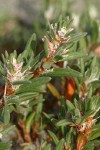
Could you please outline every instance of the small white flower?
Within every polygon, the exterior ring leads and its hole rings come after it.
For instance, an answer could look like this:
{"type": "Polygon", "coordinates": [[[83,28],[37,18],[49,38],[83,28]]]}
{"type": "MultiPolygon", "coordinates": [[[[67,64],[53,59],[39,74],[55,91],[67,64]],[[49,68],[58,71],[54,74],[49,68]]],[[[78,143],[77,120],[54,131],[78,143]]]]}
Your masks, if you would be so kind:
{"type": "Polygon", "coordinates": [[[88,122],[84,122],[81,126],[80,130],[78,131],[82,132],[86,129],[87,123],[88,122]]]}
{"type": "Polygon", "coordinates": [[[66,47],[62,53],[62,55],[64,55],[68,54],[69,50],[70,49],[66,49],[66,47]]]}
{"type": "Polygon", "coordinates": [[[48,45],[50,50],[54,49],[54,44],[52,42],[48,42],[48,45]]]}
{"type": "Polygon", "coordinates": [[[51,29],[56,31],[57,27],[57,23],[53,24],[51,24],[50,27],[51,29]]]}
{"type": "Polygon", "coordinates": [[[13,58],[13,62],[12,62],[14,69],[16,72],[20,72],[21,68],[22,70],[23,63],[24,62],[22,62],[18,64],[15,58],[13,58]]]}
{"type": "Polygon", "coordinates": [[[29,73],[29,69],[26,69],[23,73],[22,70],[23,62],[19,63],[17,63],[17,61],[14,57],[12,63],[13,67],[13,71],[10,70],[10,63],[8,60],[6,68],[7,70],[7,78],[10,83],[11,83],[12,87],[14,90],[20,87],[18,86],[20,85],[12,85],[13,82],[18,81],[22,81],[29,73]]]}
{"type": "Polygon", "coordinates": [[[62,29],[58,31],[58,35],[61,37],[64,37],[66,35],[67,31],[64,27],[62,28],[60,28],[62,29]]]}

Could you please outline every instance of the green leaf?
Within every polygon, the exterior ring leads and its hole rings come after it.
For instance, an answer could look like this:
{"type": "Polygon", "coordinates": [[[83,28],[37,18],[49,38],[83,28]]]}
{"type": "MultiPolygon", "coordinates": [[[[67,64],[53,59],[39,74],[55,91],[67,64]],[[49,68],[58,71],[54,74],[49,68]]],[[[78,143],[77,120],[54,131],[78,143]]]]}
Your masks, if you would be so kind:
{"type": "MultiPolygon", "coordinates": [[[[7,60],[9,57],[9,55],[7,51],[5,49],[5,56],[7,60]]],[[[14,53],[15,55],[15,50],[14,53]]]]}
{"type": "MultiPolygon", "coordinates": [[[[26,63],[24,67],[23,65],[22,72],[23,72],[28,69],[30,70],[33,66],[34,65],[33,61],[34,63],[34,54],[35,53],[31,52],[31,56],[30,57],[26,59],[26,63]]],[[[32,75],[30,72],[29,75],[32,75]]]]}
{"type": "MultiPolygon", "coordinates": [[[[96,132],[98,131],[94,132],[91,132],[93,133],[89,134],[88,138],[89,140],[93,140],[100,137],[100,131],[96,132]]],[[[99,128],[99,130],[100,130],[100,129],[99,128]]]]}
{"type": "Polygon", "coordinates": [[[94,131],[96,131],[100,129],[100,123],[96,124],[92,129],[94,131]]]}
{"type": "Polygon", "coordinates": [[[94,20],[93,19],[91,26],[92,29],[91,34],[91,39],[93,43],[97,42],[97,41],[99,34],[99,27],[98,23],[94,20]]]}
{"type": "Polygon", "coordinates": [[[69,42],[76,42],[80,40],[82,38],[88,34],[86,33],[74,33],[76,34],[71,34],[71,40],[70,38],[69,42]]]}
{"type": "Polygon", "coordinates": [[[20,81],[16,81],[11,84],[15,85],[24,84],[31,83],[31,81],[27,80],[24,80],[20,81]]]}
{"type": "Polygon", "coordinates": [[[96,125],[96,129],[95,127],[92,132],[88,135],[88,139],[91,140],[93,140],[99,137],[100,137],[100,123],[97,127],[96,125]]]}
{"type": "Polygon", "coordinates": [[[12,125],[8,127],[2,131],[1,132],[2,135],[5,135],[14,129],[15,129],[15,125],[12,125]]]}
{"type": "Polygon", "coordinates": [[[86,121],[86,119],[90,116],[94,114],[94,110],[89,110],[91,111],[86,112],[82,118],[80,124],[86,121]]]}
{"type": "Polygon", "coordinates": [[[23,101],[32,99],[39,94],[35,92],[27,92],[25,93],[17,94],[9,97],[7,103],[8,104],[18,104],[22,102],[23,101]]]}
{"type": "Polygon", "coordinates": [[[76,119],[80,119],[81,118],[81,114],[79,109],[77,107],[74,112],[76,114],[74,115],[76,119]]]}
{"type": "Polygon", "coordinates": [[[44,115],[52,125],[56,128],[57,128],[56,123],[57,123],[57,119],[54,118],[54,115],[45,113],[44,111],[43,113],[44,115]]]}
{"type": "Polygon", "coordinates": [[[5,72],[3,64],[0,62],[0,71],[1,75],[5,75],[5,72]]]}
{"type": "Polygon", "coordinates": [[[60,143],[57,143],[57,146],[55,150],[62,150],[64,142],[64,139],[62,139],[58,142],[60,143]]]}
{"type": "Polygon", "coordinates": [[[10,111],[8,105],[9,104],[5,104],[3,112],[4,123],[7,124],[9,123],[10,119],[10,111]]]}
{"type": "Polygon", "coordinates": [[[88,92],[87,97],[87,98],[91,98],[92,96],[93,90],[92,92],[92,88],[91,86],[88,92]]]}
{"type": "Polygon", "coordinates": [[[32,35],[29,40],[23,53],[22,56],[23,57],[27,58],[27,56],[29,56],[33,50],[33,48],[35,52],[36,48],[36,34],[32,34],[32,35]]]}
{"type": "Polygon", "coordinates": [[[44,100],[43,97],[43,95],[41,93],[38,98],[39,101],[40,99],[41,103],[38,103],[36,112],[37,118],[40,117],[41,112],[42,114],[43,105],[42,101],[44,100]]]}
{"type": "Polygon", "coordinates": [[[86,49],[87,48],[86,37],[85,37],[83,38],[79,41],[79,43],[80,47],[86,49]]]}
{"type": "Polygon", "coordinates": [[[8,150],[11,146],[11,142],[0,142],[0,150],[8,150]]]}
{"type": "Polygon", "coordinates": [[[48,131],[49,135],[51,136],[55,144],[57,145],[59,141],[57,137],[54,133],[49,130],[48,131]]]}
{"type": "Polygon", "coordinates": [[[22,85],[20,86],[16,93],[19,94],[17,93],[31,92],[44,92],[43,87],[42,89],[42,85],[43,85],[49,82],[51,78],[49,77],[38,77],[36,78],[30,81],[32,82],[24,85],[22,85]]]}
{"type": "Polygon", "coordinates": [[[65,119],[63,119],[59,121],[55,124],[58,126],[64,126],[74,123],[70,121],[65,119]]]}
{"type": "Polygon", "coordinates": [[[100,96],[93,96],[91,99],[91,110],[94,110],[95,111],[99,109],[100,107],[100,96]]]}
{"type": "Polygon", "coordinates": [[[62,26],[62,15],[60,15],[58,19],[58,30],[60,30],[62,26]]]}
{"type": "MultiPolygon", "coordinates": [[[[44,51],[41,51],[34,59],[33,63],[32,61],[32,66],[33,66],[37,67],[36,66],[38,67],[40,62],[43,57],[45,57],[45,55],[44,51]]],[[[33,68],[35,69],[37,68],[33,68]]]]}
{"type": "Polygon", "coordinates": [[[45,150],[50,150],[51,145],[49,144],[48,144],[42,149],[45,150]]]}
{"type": "Polygon", "coordinates": [[[76,113],[74,112],[75,110],[75,108],[73,104],[68,100],[67,99],[66,103],[69,110],[74,114],[76,113]]]}
{"type": "Polygon", "coordinates": [[[67,138],[67,142],[66,143],[68,147],[70,146],[72,139],[72,134],[73,128],[72,126],[69,130],[69,131],[66,137],[67,138]]]}
{"type": "Polygon", "coordinates": [[[60,56],[60,55],[55,57],[55,61],[58,61],[56,62],[61,61],[67,61],[76,59],[80,58],[79,59],[82,57],[83,57],[87,56],[86,52],[82,51],[78,52],[69,53],[69,54],[64,56],[60,56]]]}
{"type": "Polygon", "coordinates": [[[98,80],[93,82],[92,81],[91,85],[93,89],[94,92],[97,88],[100,88],[100,80],[98,80]]]}
{"type": "Polygon", "coordinates": [[[48,73],[47,76],[62,76],[75,77],[81,77],[81,73],[68,67],[69,68],[57,68],[53,70],[53,72],[48,73]]]}
{"type": "Polygon", "coordinates": [[[66,51],[70,49],[70,51],[69,50],[68,53],[69,55],[69,52],[72,52],[71,49],[73,48],[75,52],[74,46],[75,48],[76,44],[77,43],[65,43],[65,44],[58,48],[58,49],[54,55],[55,56],[54,59],[57,60],[55,58],[58,56],[62,56],[63,51],[66,49],[66,51]]]}
{"type": "Polygon", "coordinates": [[[29,103],[33,106],[36,105],[45,101],[45,99],[39,99],[37,100],[32,101],[29,103]]]}
{"type": "Polygon", "coordinates": [[[80,66],[81,72],[83,75],[84,77],[85,68],[84,59],[81,58],[80,61],[80,66]]]}
{"type": "Polygon", "coordinates": [[[69,60],[72,60],[80,58],[87,56],[86,52],[82,51],[78,52],[74,52],[69,54],[67,58],[66,56],[65,60],[64,58],[63,61],[69,60]]]}
{"type": "Polygon", "coordinates": [[[92,110],[92,101],[89,97],[86,102],[85,109],[86,111],[91,110],[92,110]]]}
{"type": "Polygon", "coordinates": [[[94,150],[95,147],[100,145],[100,141],[98,140],[93,140],[95,141],[91,141],[86,144],[83,149],[84,150],[94,150]]]}
{"type": "Polygon", "coordinates": [[[50,118],[54,117],[54,115],[45,113],[46,112],[43,112],[44,116],[48,119],[52,119],[50,118]]]}
{"type": "Polygon", "coordinates": [[[2,59],[4,64],[6,64],[6,59],[3,53],[2,55],[2,59]]]}
{"type": "Polygon", "coordinates": [[[30,132],[31,127],[33,122],[34,122],[35,112],[33,113],[31,113],[26,120],[25,130],[28,132],[30,132]]]}

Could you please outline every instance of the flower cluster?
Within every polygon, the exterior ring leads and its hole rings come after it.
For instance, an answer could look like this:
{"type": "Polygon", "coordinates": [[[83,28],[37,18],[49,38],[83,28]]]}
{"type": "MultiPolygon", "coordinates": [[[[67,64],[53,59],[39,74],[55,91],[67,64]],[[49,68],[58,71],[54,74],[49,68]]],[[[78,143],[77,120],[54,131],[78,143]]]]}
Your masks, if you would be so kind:
{"type": "Polygon", "coordinates": [[[79,134],[78,132],[77,143],[77,150],[79,150],[83,149],[83,148],[86,144],[88,141],[88,135],[92,132],[92,128],[95,124],[97,120],[98,119],[93,119],[93,115],[92,115],[88,117],[85,122],[80,125],[78,125],[78,130],[79,134]]]}
{"type": "Polygon", "coordinates": [[[29,73],[29,69],[26,69],[26,70],[22,72],[23,62],[19,63],[16,62],[18,61],[14,58],[13,57],[12,63],[12,71],[10,67],[11,65],[11,64],[8,60],[6,67],[7,73],[7,80],[8,80],[10,84],[12,89],[15,90],[19,88],[19,85],[13,85],[14,82],[18,81],[22,81],[29,73]]]}
{"type": "MultiPolygon", "coordinates": [[[[50,31],[48,31],[48,35],[46,37],[45,35],[43,39],[42,39],[44,43],[46,39],[47,42],[48,44],[47,50],[48,52],[47,57],[46,57],[41,60],[40,67],[36,69],[36,71],[34,73],[33,78],[37,76],[39,76],[45,73],[52,71],[52,69],[51,68],[47,70],[47,69],[44,68],[44,64],[47,62],[51,63],[52,61],[53,63],[53,59],[57,52],[60,47],[64,45],[62,44],[64,44],[70,41],[71,37],[70,38],[69,33],[74,29],[72,28],[67,29],[65,26],[62,26],[59,30],[58,28],[58,24],[51,24],[50,27],[50,31]]],[[[69,50],[68,49],[64,49],[62,53],[59,54],[64,56],[63,57],[66,55],[66,57],[69,50]]]]}
{"type": "Polygon", "coordinates": [[[57,51],[57,50],[61,45],[62,47],[62,44],[69,42],[69,40],[72,38],[70,36],[66,36],[66,34],[71,33],[69,32],[73,31],[73,28],[71,28],[67,30],[66,27],[63,27],[59,30],[57,30],[57,24],[53,25],[52,23],[50,27],[50,28],[53,32],[55,35],[54,39],[53,37],[49,37],[49,38],[46,36],[44,36],[43,41],[46,39],[48,40],[48,48],[49,54],[48,52],[48,57],[52,57],[57,51]]]}
{"type": "Polygon", "coordinates": [[[84,134],[87,135],[92,132],[92,129],[91,129],[94,124],[95,126],[96,120],[97,119],[93,119],[93,116],[89,116],[86,121],[87,122],[85,122],[80,126],[79,127],[79,132],[84,134]]]}

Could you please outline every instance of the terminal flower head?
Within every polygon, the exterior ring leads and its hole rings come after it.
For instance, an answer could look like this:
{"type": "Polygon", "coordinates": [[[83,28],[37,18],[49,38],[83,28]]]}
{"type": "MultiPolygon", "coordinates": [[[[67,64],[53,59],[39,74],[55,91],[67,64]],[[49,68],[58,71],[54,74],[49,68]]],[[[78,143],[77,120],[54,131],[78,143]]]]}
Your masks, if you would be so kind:
{"type": "Polygon", "coordinates": [[[27,69],[24,71],[22,71],[23,63],[23,62],[18,63],[16,59],[14,58],[13,57],[12,64],[9,60],[6,65],[7,75],[7,79],[9,82],[12,86],[14,90],[15,89],[16,89],[20,86],[18,85],[12,85],[14,81],[15,82],[18,81],[22,81],[28,74],[29,73],[29,69],[27,69]],[[12,70],[11,68],[12,65],[12,70]]]}

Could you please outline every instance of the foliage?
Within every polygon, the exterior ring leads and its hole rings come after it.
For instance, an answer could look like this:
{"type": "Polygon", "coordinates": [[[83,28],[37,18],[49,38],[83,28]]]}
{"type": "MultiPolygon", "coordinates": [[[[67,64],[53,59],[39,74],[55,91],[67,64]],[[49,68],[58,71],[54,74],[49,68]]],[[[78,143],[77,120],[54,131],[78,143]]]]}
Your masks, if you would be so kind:
{"type": "Polygon", "coordinates": [[[37,45],[37,39],[35,34],[32,35],[28,42],[24,51],[18,55],[16,51],[10,54],[6,50],[4,56],[2,53],[2,59],[0,62],[0,127],[0,135],[1,140],[0,145],[0,149],[5,150],[11,146],[11,142],[3,142],[3,137],[9,132],[11,132],[15,127],[23,144],[26,142],[33,146],[33,142],[38,138],[38,144],[37,149],[39,149],[39,143],[42,150],[47,150],[51,149],[60,150],[75,150],[73,149],[82,150],[89,150],[92,141],[93,149],[97,146],[99,142],[100,132],[99,116],[100,104],[99,92],[100,84],[98,84],[100,80],[99,57],[96,56],[92,53],[90,53],[90,47],[94,44],[98,44],[99,34],[98,25],[96,21],[92,21],[90,17],[91,23],[92,24],[91,29],[95,29],[86,37],[86,33],[81,33],[76,31],[72,26],[72,20],[68,19],[70,17],[64,18],[60,16],[56,24],[48,24],[48,30],[46,34],[43,38],[43,49],[38,55],[36,51],[37,45]],[[48,89],[53,96],[53,105],[55,105],[55,109],[53,109],[47,105],[51,99],[48,95],[48,89]],[[60,81],[60,89],[55,87],[54,82],[52,82],[58,78],[60,81]],[[94,32],[98,33],[95,36],[94,32]]]}

